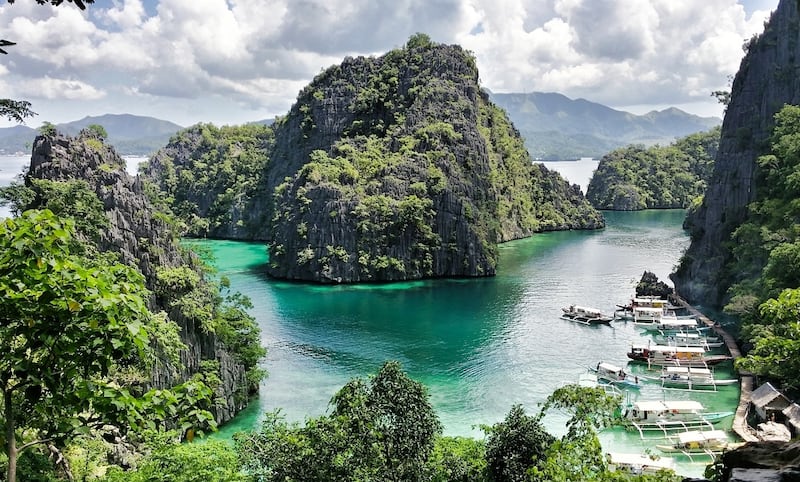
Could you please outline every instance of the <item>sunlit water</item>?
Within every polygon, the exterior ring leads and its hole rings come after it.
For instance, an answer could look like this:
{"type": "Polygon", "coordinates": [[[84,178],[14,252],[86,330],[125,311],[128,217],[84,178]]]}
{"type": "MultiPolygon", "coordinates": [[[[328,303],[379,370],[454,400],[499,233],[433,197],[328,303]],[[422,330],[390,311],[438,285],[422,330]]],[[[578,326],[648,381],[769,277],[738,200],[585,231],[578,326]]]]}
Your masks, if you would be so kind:
{"type": "MultiPolygon", "coordinates": [[[[263,331],[262,339],[269,352],[264,365],[270,374],[250,408],[221,432],[221,436],[256,426],[261,413],[280,408],[290,421],[323,414],[333,393],[352,377],[373,374],[385,360],[399,360],[411,376],[427,385],[446,434],[483,436],[477,425],[501,421],[514,403],[522,403],[530,414],[538,411],[538,405],[556,388],[577,378],[602,360],[625,366],[630,345],[647,339],[641,330],[623,322],[609,326],[590,327],[559,319],[560,307],[575,303],[610,311],[630,298],[644,270],[651,270],[665,281],[689,242],[681,227],[683,210],[624,213],[605,212],[608,225],[604,230],[548,233],[501,245],[499,273],[494,278],[420,281],[380,285],[324,286],[270,280],[262,274],[266,256],[262,244],[225,241],[199,241],[214,253],[219,274],[230,277],[232,288],[249,296],[255,305],[252,311],[263,331]]],[[[665,390],[656,384],[646,386],[632,399],[696,399],[712,411],[734,410],[738,399],[737,387],[721,387],[716,394],[665,390]]],[[[601,433],[605,450],[642,452],[656,443],[640,441],[638,435],[619,429],[601,433]]],[[[545,419],[551,432],[563,433],[563,415],[545,419]]],[[[701,475],[704,464],[683,464],[682,474],[701,475]]],[[[720,378],[731,378],[730,368],[722,367],[720,378]]]]}
{"type": "MultiPolygon", "coordinates": [[[[610,311],[630,298],[644,270],[650,270],[666,281],[689,241],[681,226],[685,212],[676,210],[624,213],[604,212],[608,226],[603,230],[547,233],[501,245],[498,275],[492,278],[420,281],[379,285],[323,286],[272,280],[263,275],[266,253],[263,244],[226,241],[195,241],[213,252],[218,273],[231,279],[231,287],[251,297],[254,305],[252,312],[262,329],[262,341],[269,351],[263,365],[270,373],[250,407],[217,434],[226,438],[236,431],[257,427],[262,413],[280,408],[289,420],[299,421],[325,413],[332,395],[352,377],[372,375],[387,360],[399,360],[410,375],[425,384],[447,435],[484,436],[477,425],[501,421],[514,403],[520,403],[532,414],[554,389],[577,378],[601,360],[625,366],[630,343],[648,339],[639,330],[624,322],[594,328],[559,319],[560,307],[575,303],[610,311]]],[[[666,390],[654,383],[633,394],[631,399],[696,399],[713,411],[734,410],[738,400],[738,387],[721,387],[716,394],[666,390]]],[[[601,432],[604,450],[643,453],[657,442],[640,440],[638,434],[618,429],[601,432]]],[[[584,188],[598,161],[548,162],[548,166],[584,188]]],[[[0,157],[0,185],[7,185],[30,158],[0,157]]],[[[701,475],[705,464],[679,460],[682,475],[701,475]]],[[[564,415],[546,418],[549,431],[563,433],[564,415]]],[[[730,367],[721,367],[720,378],[731,378],[730,367]]],[[[141,159],[128,160],[130,172],[141,159]]],[[[721,427],[730,429],[730,419],[721,427]]]]}

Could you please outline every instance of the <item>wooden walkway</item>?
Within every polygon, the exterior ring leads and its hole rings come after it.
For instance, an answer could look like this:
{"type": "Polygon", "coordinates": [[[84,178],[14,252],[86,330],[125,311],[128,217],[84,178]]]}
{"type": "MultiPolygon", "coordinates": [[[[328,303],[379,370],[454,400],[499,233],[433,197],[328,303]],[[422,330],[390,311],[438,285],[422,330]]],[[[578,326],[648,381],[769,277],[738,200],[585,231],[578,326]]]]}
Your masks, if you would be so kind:
{"type": "MultiPolygon", "coordinates": [[[[740,381],[740,398],[738,406],[734,416],[732,428],[743,440],[748,442],[760,440],[755,435],[747,422],[747,414],[754,383],[754,378],[752,374],[746,373],[739,373],[740,381]]],[[[680,305],[687,310],[701,322],[710,327],[724,342],[730,354],[734,360],[742,356],[741,352],[734,338],[725,330],[683,299],[676,295],[676,297],[680,305]]]]}

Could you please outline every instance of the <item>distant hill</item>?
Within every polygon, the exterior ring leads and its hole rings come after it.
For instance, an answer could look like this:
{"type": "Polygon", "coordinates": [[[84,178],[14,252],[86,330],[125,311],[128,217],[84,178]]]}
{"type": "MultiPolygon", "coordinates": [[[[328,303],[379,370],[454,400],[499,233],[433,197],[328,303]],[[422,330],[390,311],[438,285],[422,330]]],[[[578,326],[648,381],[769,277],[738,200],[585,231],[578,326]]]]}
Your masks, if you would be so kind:
{"type": "MultiPolygon", "coordinates": [[[[167,144],[171,136],[183,127],[168,121],[149,117],[126,114],[108,114],[100,116],[88,116],[76,121],[56,125],[57,130],[62,133],[74,136],[82,129],[90,125],[95,124],[103,126],[108,134],[108,143],[114,146],[118,153],[122,155],[149,155],[167,144]]],[[[16,126],[7,128],[0,128],[0,154],[28,153],[31,145],[37,134],[37,129],[25,126],[16,126]]]]}
{"type": "Polygon", "coordinates": [[[543,159],[574,159],[582,157],[601,157],[615,148],[632,144],[642,144],[649,146],[656,144],[668,145],[680,137],[697,132],[706,131],[721,124],[721,119],[714,117],[699,117],[674,108],[637,115],[615,109],[583,99],[571,99],[561,94],[534,92],[526,93],[489,94],[492,101],[505,110],[521,134],[532,157],[543,159]]]}

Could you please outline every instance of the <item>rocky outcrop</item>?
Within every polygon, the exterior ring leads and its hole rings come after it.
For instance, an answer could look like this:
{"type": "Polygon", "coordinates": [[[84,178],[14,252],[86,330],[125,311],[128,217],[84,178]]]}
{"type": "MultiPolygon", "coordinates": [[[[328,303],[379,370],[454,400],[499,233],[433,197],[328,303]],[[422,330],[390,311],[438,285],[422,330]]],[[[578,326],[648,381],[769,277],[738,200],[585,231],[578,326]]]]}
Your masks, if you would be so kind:
{"type": "Polygon", "coordinates": [[[769,146],[768,140],[774,125],[774,115],[785,104],[800,104],[800,77],[797,73],[800,66],[800,19],[797,0],[781,0],[761,35],[751,40],[732,86],[731,99],[724,118],[719,151],[716,158],[714,171],[701,207],[687,219],[687,226],[691,231],[692,242],[681,264],[672,277],[678,292],[690,302],[718,307],[725,303],[726,292],[736,275],[724,272],[726,264],[732,255],[726,245],[733,230],[747,218],[747,204],[753,201],[759,188],[756,173],[758,156],[764,154],[769,146]]]}
{"type": "Polygon", "coordinates": [[[275,277],[323,282],[388,281],[432,277],[493,276],[497,261],[496,243],[547,230],[603,227],[603,218],[586,203],[579,191],[540,165],[533,165],[519,135],[502,111],[495,107],[478,85],[478,74],[474,58],[459,47],[409,41],[409,45],[377,58],[350,58],[322,73],[301,93],[288,115],[275,123],[275,144],[266,178],[267,190],[275,193],[269,237],[270,255],[269,274],[275,277]]]}
{"type": "MultiPolygon", "coordinates": [[[[141,271],[151,292],[156,292],[156,273],[159,268],[184,266],[201,273],[200,267],[192,256],[180,248],[169,226],[155,212],[145,193],[142,181],[129,175],[125,170],[125,162],[109,147],[96,138],[84,137],[73,138],[55,134],[37,137],[34,143],[29,171],[26,177],[26,184],[31,185],[33,179],[57,181],[84,180],[102,203],[104,212],[109,221],[108,228],[100,232],[97,244],[100,250],[117,253],[121,261],[141,271]]],[[[244,367],[233,359],[213,333],[206,332],[191,318],[183,315],[182,311],[165,307],[154,293],[149,301],[151,311],[167,311],[171,319],[180,326],[182,340],[188,348],[181,355],[183,369],[179,372],[156,368],[150,381],[154,387],[165,388],[180,383],[199,371],[202,360],[217,360],[222,384],[219,394],[226,401],[216,406],[214,410],[217,422],[228,421],[247,404],[247,388],[244,367]]]]}
{"type": "Polygon", "coordinates": [[[800,480],[800,442],[753,442],[722,454],[720,468],[720,482],[747,482],[751,481],[784,482],[800,480]]]}

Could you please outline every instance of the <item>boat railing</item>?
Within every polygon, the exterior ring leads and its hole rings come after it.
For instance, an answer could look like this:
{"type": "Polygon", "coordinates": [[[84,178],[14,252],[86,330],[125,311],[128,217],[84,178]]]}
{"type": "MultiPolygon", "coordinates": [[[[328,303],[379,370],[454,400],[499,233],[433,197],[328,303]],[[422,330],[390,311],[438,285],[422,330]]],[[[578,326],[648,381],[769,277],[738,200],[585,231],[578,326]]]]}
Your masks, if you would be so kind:
{"type": "Polygon", "coordinates": [[[671,421],[659,421],[643,423],[634,421],[631,421],[631,425],[638,431],[642,440],[657,440],[670,437],[670,433],[678,431],[683,432],[700,429],[714,430],[715,428],[712,422],[703,418],[690,421],[681,421],[677,420],[671,421]],[[644,432],[655,432],[661,432],[662,435],[655,437],[646,437],[644,432]]]}

